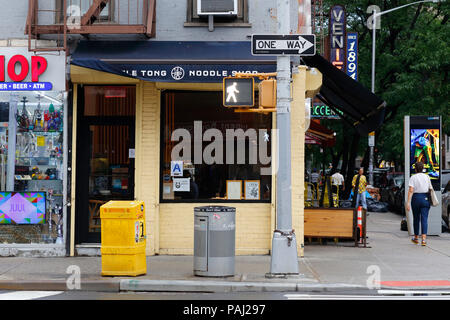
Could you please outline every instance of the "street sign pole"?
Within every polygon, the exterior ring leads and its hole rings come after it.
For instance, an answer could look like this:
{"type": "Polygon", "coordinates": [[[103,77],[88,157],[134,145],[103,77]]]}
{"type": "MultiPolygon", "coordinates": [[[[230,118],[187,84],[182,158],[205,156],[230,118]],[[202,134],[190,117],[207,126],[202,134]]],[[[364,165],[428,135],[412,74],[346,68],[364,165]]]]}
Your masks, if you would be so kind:
{"type": "MultiPolygon", "coordinates": [[[[278,161],[278,171],[276,179],[276,229],[273,234],[272,244],[271,269],[271,275],[299,274],[298,266],[297,247],[295,235],[292,227],[291,160],[291,137],[290,114],[291,99],[290,88],[291,77],[290,56],[288,55],[277,56],[277,126],[279,137],[279,142],[277,147],[278,161]]],[[[283,0],[277,0],[278,34],[289,34],[290,28],[290,10],[289,1],[283,0]]]]}
{"type": "Polygon", "coordinates": [[[370,132],[369,135],[368,140],[368,144],[370,149],[369,160],[369,169],[368,167],[369,175],[369,183],[372,187],[374,184],[373,176],[374,162],[374,156],[375,136],[375,132],[370,132]]]}

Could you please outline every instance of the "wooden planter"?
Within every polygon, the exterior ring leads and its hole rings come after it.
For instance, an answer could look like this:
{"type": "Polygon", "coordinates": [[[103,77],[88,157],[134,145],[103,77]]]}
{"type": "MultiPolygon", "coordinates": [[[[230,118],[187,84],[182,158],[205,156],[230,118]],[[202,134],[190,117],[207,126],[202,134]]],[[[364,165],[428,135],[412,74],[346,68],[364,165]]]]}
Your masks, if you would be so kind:
{"type": "MultiPolygon", "coordinates": [[[[360,238],[357,222],[357,209],[353,208],[304,208],[304,237],[324,238],[345,239],[351,239],[355,240],[355,246],[357,243],[360,238]]],[[[366,211],[362,210],[362,236],[365,245],[366,233],[366,211]]]]}

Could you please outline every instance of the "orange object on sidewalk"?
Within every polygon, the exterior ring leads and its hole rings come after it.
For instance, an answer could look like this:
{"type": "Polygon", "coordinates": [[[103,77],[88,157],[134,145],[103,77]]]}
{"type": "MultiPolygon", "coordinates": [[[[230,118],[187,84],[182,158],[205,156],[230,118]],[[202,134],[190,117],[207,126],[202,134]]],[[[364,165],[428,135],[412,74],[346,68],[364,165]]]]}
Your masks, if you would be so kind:
{"type": "Polygon", "coordinates": [[[362,207],[360,206],[358,206],[357,213],[357,226],[359,229],[359,233],[360,238],[359,240],[361,244],[363,241],[363,234],[362,227],[363,229],[362,222],[362,207]]]}

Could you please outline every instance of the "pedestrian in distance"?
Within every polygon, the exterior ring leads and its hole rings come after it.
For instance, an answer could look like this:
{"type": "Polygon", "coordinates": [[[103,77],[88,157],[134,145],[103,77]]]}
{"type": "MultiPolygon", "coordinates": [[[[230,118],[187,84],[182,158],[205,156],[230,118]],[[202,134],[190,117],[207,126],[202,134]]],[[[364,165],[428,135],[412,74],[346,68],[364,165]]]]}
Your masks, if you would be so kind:
{"type": "Polygon", "coordinates": [[[421,226],[421,245],[426,247],[426,241],[428,225],[428,217],[430,206],[430,199],[429,190],[431,187],[431,182],[430,178],[427,174],[423,173],[424,165],[422,162],[416,162],[415,167],[415,174],[410,178],[409,183],[408,195],[407,202],[405,206],[407,212],[409,212],[412,207],[414,236],[411,240],[414,244],[419,244],[419,230],[421,226]]]}
{"type": "Polygon", "coordinates": [[[316,168],[314,168],[312,174],[311,172],[311,176],[310,180],[314,187],[315,193],[318,194],[318,187],[320,180],[320,174],[318,173],[316,168]]]}
{"type": "Polygon", "coordinates": [[[339,169],[331,176],[332,180],[332,185],[335,193],[337,193],[337,189],[335,192],[335,185],[338,189],[340,194],[343,192],[341,191],[345,191],[344,180],[345,182],[343,175],[341,174],[339,169]]]}
{"type": "Polygon", "coordinates": [[[354,207],[356,208],[358,207],[360,202],[361,202],[363,209],[367,210],[366,191],[367,184],[367,180],[364,174],[364,168],[360,167],[358,174],[355,175],[352,180],[353,194],[353,199],[357,199],[352,201],[356,202],[355,203],[354,207]]]}

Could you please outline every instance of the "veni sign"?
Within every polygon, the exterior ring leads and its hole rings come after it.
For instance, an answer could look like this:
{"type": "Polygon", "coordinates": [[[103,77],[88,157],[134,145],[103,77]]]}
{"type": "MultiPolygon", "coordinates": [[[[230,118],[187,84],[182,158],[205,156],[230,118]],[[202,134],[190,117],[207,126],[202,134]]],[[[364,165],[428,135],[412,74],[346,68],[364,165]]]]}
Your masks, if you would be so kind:
{"type": "MultiPolygon", "coordinates": [[[[29,73],[30,69],[30,64],[27,59],[22,55],[13,55],[7,63],[7,73],[10,79],[15,82],[19,82],[25,79],[29,73]],[[16,74],[16,66],[18,63],[20,66],[20,72],[16,74]]],[[[39,76],[44,73],[47,67],[47,61],[44,57],[38,56],[31,56],[31,82],[39,82],[39,76]]],[[[5,82],[5,56],[0,55],[0,82],[5,82]]]]}

